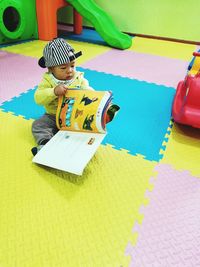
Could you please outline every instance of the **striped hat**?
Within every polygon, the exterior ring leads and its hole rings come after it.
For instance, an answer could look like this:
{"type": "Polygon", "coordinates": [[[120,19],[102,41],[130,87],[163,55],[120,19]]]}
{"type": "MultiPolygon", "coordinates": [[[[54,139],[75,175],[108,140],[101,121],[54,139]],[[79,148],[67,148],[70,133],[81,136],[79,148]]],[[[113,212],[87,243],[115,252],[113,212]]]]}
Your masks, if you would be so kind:
{"type": "Polygon", "coordinates": [[[38,62],[39,66],[43,68],[48,67],[56,66],[69,63],[77,58],[82,55],[82,52],[75,53],[74,49],[63,39],[61,38],[56,38],[48,43],[45,47],[43,51],[43,57],[40,58],[38,62]]]}

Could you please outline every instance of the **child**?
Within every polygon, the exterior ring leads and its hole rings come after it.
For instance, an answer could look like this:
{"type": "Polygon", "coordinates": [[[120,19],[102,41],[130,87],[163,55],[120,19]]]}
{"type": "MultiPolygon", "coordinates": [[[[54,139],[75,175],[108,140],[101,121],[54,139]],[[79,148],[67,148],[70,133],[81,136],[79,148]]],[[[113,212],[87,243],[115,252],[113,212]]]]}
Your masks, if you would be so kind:
{"type": "MultiPolygon", "coordinates": [[[[38,145],[37,147],[33,147],[31,151],[33,155],[36,155],[43,145],[44,145],[56,134],[58,130],[56,124],[56,113],[58,102],[58,97],[66,94],[68,86],[77,87],[81,89],[90,90],[95,90],[90,87],[88,81],[84,78],[84,74],[82,72],[76,71],[75,62],[76,58],[82,55],[81,51],[76,53],[72,47],[62,38],[58,38],[49,42],[45,47],[43,53],[43,57],[40,58],[38,62],[39,66],[43,68],[47,67],[49,71],[45,73],[42,80],[37,89],[34,96],[35,100],[38,105],[43,105],[46,111],[46,113],[40,118],[34,121],[32,125],[32,132],[35,139],[38,145]]],[[[106,121],[107,123],[112,120],[115,114],[120,108],[116,105],[111,105],[109,109],[108,109],[106,121]]]]}

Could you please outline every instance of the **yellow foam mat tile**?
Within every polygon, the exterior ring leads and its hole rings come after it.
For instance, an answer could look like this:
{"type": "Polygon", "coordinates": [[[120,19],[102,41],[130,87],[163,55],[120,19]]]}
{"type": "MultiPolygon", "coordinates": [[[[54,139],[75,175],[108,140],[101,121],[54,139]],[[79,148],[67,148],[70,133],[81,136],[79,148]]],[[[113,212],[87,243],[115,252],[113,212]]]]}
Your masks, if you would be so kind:
{"type": "Polygon", "coordinates": [[[18,54],[26,56],[34,57],[39,59],[42,55],[43,51],[43,49],[47,43],[46,41],[35,40],[35,41],[26,42],[19,44],[17,44],[1,48],[1,50],[6,51],[12,53],[18,54]]]}
{"type": "Polygon", "coordinates": [[[192,44],[187,44],[175,42],[147,38],[135,37],[133,40],[130,50],[137,52],[156,55],[161,56],[189,61],[192,59],[192,53],[196,50],[197,46],[192,44]]]}
{"type": "MultiPolygon", "coordinates": [[[[81,64],[88,60],[92,59],[93,58],[110,50],[112,49],[110,47],[93,44],[92,43],[80,42],[71,40],[67,40],[70,45],[78,52],[78,51],[82,51],[83,55],[77,59],[77,64],[81,64]]],[[[36,40],[34,41],[28,42],[10,46],[2,48],[2,50],[9,52],[18,54],[26,56],[35,57],[39,59],[42,55],[44,46],[48,43],[45,41],[36,40]]]]}
{"type": "Polygon", "coordinates": [[[200,177],[200,141],[200,131],[197,129],[187,126],[180,125],[174,124],[171,131],[168,141],[166,144],[166,149],[163,153],[163,157],[161,161],[162,163],[166,163],[171,164],[177,169],[184,170],[188,170],[195,176],[196,176],[200,177]]]}
{"type": "Polygon", "coordinates": [[[33,164],[30,149],[34,144],[31,132],[31,121],[0,111],[1,126],[0,131],[1,163],[0,204],[1,215],[0,224],[0,265],[4,267],[51,267],[105,266],[128,266],[130,258],[125,255],[125,249],[132,235],[132,227],[136,221],[141,221],[140,207],[147,202],[145,195],[146,190],[152,188],[149,181],[156,163],[144,160],[141,156],[131,156],[125,151],[117,151],[109,145],[100,147],[81,177],[64,173],[45,167],[33,164]]]}

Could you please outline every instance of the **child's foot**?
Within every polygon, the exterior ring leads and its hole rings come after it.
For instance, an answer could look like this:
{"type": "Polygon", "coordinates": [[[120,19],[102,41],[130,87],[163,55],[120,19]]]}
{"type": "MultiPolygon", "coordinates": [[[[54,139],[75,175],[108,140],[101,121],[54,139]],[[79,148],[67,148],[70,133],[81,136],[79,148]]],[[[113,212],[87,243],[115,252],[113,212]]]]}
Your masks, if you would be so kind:
{"type": "Polygon", "coordinates": [[[36,147],[33,147],[31,150],[31,151],[34,157],[39,151],[49,140],[46,140],[46,139],[42,141],[41,144],[36,147]]]}
{"type": "Polygon", "coordinates": [[[117,105],[114,104],[112,105],[108,108],[107,112],[106,116],[107,114],[106,119],[106,123],[111,122],[118,111],[119,111],[120,107],[117,105]]]}
{"type": "Polygon", "coordinates": [[[33,147],[31,150],[31,151],[34,157],[44,145],[40,145],[36,147],[33,147]]]}

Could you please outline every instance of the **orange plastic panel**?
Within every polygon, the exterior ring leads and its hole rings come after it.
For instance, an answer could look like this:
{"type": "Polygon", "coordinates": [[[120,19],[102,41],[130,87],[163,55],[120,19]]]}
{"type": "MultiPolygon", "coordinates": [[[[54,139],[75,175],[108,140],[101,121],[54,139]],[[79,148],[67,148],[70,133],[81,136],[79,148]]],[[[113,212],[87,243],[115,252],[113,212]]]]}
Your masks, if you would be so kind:
{"type": "MultiPolygon", "coordinates": [[[[43,0],[36,0],[36,7],[38,26],[38,38],[41,40],[52,40],[52,39],[57,37],[57,10],[62,7],[69,5],[65,0],[47,0],[49,1],[43,0]]],[[[82,33],[82,18],[80,14],[76,11],[74,9],[74,32],[78,34],[82,33]]]]}

